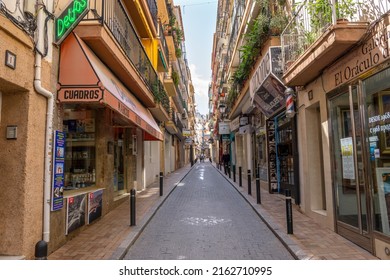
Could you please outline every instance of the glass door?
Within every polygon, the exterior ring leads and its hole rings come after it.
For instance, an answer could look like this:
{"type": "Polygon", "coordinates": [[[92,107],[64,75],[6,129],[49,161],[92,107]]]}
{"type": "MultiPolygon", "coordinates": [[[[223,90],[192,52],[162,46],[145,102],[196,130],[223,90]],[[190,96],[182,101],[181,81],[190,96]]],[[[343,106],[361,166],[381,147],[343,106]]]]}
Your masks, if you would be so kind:
{"type": "Polygon", "coordinates": [[[336,207],[337,229],[338,233],[370,251],[371,251],[371,242],[368,233],[368,223],[366,189],[363,164],[362,129],[358,104],[358,98],[357,89],[351,87],[343,93],[329,100],[329,108],[331,124],[330,132],[332,140],[332,157],[333,169],[332,176],[336,207]]]}

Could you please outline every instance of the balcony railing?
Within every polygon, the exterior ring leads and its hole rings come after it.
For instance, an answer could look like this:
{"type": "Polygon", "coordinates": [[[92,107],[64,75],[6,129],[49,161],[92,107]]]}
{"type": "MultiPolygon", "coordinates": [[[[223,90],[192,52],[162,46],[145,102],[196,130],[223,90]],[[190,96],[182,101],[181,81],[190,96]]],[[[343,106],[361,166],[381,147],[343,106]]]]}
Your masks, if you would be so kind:
{"type": "Polygon", "coordinates": [[[158,10],[156,0],[147,0],[147,2],[153,21],[154,25],[157,31],[158,27],[158,15],[157,17],[158,10]]]}
{"type": "Polygon", "coordinates": [[[84,19],[83,21],[90,21],[97,20],[108,29],[128,58],[132,64],[138,71],[140,76],[154,96],[155,102],[162,102],[165,109],[165,99],[168,99],[166,92],[161,90],[161,82],[158,77],[158,75],[153,67],[136,32],[133,24],[125,8],[120,0],[90,0],[90,11],[84,19]],[[165,97],[161,97],[165,94],[165,97]]]}
{"type": "Polygon", "coordinates": [[[283,65],[288,68],[290,61],[293,62],[332,25],[334,25],[341,20],[351,22],[372,22],[388,12],[390,8],[390,0],[304,0],[302,3],[295,7],[294,16],[288,24],[281,36],[282,46],[283,65]]]}
{"type": "Polygon", "coordinates": [[[169,51],[167,42],[164,34],[164,30],[162,25],[160,22],[159,27],[159,34],[161,43],[163,48],[163,52],[165,53],[165,56],[167,60],[167,63],[169,63],[169,51]]]}

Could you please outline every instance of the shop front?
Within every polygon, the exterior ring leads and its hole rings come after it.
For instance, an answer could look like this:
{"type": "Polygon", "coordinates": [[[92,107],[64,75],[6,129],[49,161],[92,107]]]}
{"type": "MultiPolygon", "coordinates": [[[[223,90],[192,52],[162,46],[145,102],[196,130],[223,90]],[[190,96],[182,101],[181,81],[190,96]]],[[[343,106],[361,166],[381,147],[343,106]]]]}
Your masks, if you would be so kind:
{"type": "MultiPolygon", "coordinates": [[[[93,221],[113,209],[127,197],[130,190],[134,188],[139,190],[143,188],[145,169],[144,149],[153,150],[155,145],[143,146],[150,141],[163,141],[163,135],[151,114],[132,94],[121,82],[76,35],[70,34],[61,45],[60,63],[57,98],[63,108],[63,132],[65,136],[64,155],[64,193],[64,210],[58,212],[65,211],[65,229],[57,228],[53,229],[54,234],[60,236],[63,229],[66,236],[78,228],[93,221]]],[[[54,214],[54,220],[61,224],[61,218],[58,214],[54,214]]]]}
{"type": "Polygon", "coordinates": [[[371,27],[363,40],[345,55],[327,67],[319,77],[301,89],[298,99],[300,109],[298,114],[299,132],[303,137],[299,139],[302,150],[302,180],[305,203],[303,210],[311,216],[316,215],[318,221],[331,227],[339,234],[382,259],[390,259],[390,190],[389,186],[390,164],[390,61],[388,16],[371,27]]]}
{"type": "Polygon", "coordinates": [[[264,158],[267,158],[268,166],[261,165],[260,173],[263,179],[268,179],[268,187],[270,193],[280,193],[284,194],[286,190],[290,190],[293,198],[296,204],[300,204],[299,175],[296,124],[295,118],[286,113],[286,105],[285,92],[286,88],[280,79],[282,74],[281,67],[281,47],[271,47],[263,58],[250,81],[250,92],[252,103],[259,108],[259,109],[266,118],[266,122],[265,126],[266,130],[265,135],[258,134],[257,149],[260,152],[264,150],[262,146],[264,137],[266,138],[267,156],[263,155],[259,156],[259,163],[264,162],[264,158]],[[264,174],[264,170],[268,170],[268,174],[264,174]]]}

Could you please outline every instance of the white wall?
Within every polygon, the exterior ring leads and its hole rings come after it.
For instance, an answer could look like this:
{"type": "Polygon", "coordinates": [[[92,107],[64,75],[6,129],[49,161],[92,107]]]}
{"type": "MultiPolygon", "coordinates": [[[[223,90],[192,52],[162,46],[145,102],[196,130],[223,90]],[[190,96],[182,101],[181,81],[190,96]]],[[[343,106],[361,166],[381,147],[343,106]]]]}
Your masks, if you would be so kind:
{"type": "Polygon", "coordinates": [[[161,143],[163,142],[157,141],[145,141],[144,144],[144,178],[145,186],[148,186],[156,181],[158,177],[160,170],[160,155],[161,143]]]}

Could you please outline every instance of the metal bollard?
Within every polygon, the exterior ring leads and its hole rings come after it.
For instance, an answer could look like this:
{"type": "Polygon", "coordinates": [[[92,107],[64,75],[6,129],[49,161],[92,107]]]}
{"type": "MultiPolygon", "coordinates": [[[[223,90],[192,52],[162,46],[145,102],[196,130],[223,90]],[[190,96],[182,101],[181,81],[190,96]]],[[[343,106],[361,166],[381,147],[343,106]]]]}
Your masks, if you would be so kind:
{"type": "Polygon", "coordinates": [[[233,181],[236,182],[236,167],[237,166],[233,165],[233,181]]]}
{"type": "Polygon", "coordinates": [[[242,168],[243,167],[239,166],[239,186],[242,187],[242,168]]]}
{"type": "Polygon", "coordinates": [[[261,197],[260,186],[260,182],[259,173],[257,169],[256,174],[256,186],[257,200],[257,204],[261,204],[261,197]]]}
{"type": "Polygon", "coordinates": [[[163,172],[160,172],[160,196],[163,196],[163,172]]]}
{"type": "Polygon", "coordinates": [[[229,180],[231,177],[231,169],[229,163],[227,167],[228,169],[229,180]]]}
{"type": "Polygon", "coordinates": [[[136,224],[136,191],[137,190],[133,189],[130,192],[130,226],[135,226],[136,224]]]}
{"type": "Polygon", "coordinates": [[[252,171],[248,170],[248,176],[247,174],[248,178],[248,194],[251,195],[251,172],[252,171]]]}
{"type": "Polygon", "coordinates": [[[286,202],[286,211],[287,229],[287,233],[289,234],[293,234],[293,216],[292,209],[291,194],[291,190],[287,189],[285,190],[286,202]]]}
{"type": "Polygon", "coordinates": [[[47,260],[48,248],[47,242],[43,240],[41,240],[37,242],[35,246],[35,260],[47,260]]]}

